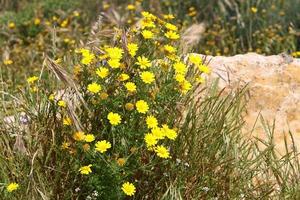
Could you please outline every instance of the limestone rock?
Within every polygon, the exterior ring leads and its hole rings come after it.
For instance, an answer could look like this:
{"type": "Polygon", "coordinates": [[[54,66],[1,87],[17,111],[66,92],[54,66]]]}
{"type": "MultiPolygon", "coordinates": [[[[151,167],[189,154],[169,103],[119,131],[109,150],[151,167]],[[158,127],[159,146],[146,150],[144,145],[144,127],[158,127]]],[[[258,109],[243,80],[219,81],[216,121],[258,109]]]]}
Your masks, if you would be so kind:
{"type": "MultiPolygon", "coordinates": [[[[229,88],[239,85],[248,84],[250,90],[246,116],[245,117],[246,125],[244,129],[245,134],[248,136],[255,125],[259,112],[271,125],[275,119],[275,134],[274,141],[279,151],[279,153],[284,151],[284,135],[288,133],[289,129],[293,133],[296,145],[300,149],[300,59],[294,59],[284,54],[269,56],[264,56],[253,53],[249,53],[244,55],[238,55],[231,57],[226,57],[218,56],[214,57],[210,56],[203,56],[206,61],[210,61],[209,65],[212,69],[212,77],[220,77],[220,82],[219,87],[222,88],[226,87],[229,88]]],[[[258,121],[251,136],[260,137],[258,138],[266,139],[266,135],[262,128],[260,121],[258,121]]]]}

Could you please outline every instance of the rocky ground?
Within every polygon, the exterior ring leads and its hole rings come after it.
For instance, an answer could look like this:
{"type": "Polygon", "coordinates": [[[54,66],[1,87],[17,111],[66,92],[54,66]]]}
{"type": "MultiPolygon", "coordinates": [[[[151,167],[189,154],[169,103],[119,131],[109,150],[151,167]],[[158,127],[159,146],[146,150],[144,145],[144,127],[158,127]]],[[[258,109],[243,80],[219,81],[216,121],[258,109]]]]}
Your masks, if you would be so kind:
{"type": "MultiPolygon", "coordinates": [[[[215,56],[217,57],[206,56],[206,59],[213,70],[212,77],[220,77],[219,87],[222,88],[227,87],[228,88],[249,84],[249,100],[247,108],[247,113],[245,117],[246,124],[244,131],[246,135],[266,139],[266,135],[262,128],[261,121],[256,119],[260,113],[263,116],[265,120],[272,124],[275,119],[275,131],[274,140],[279,152],[283,152],[285,148],[284,141],[284,135],[291,131],[294,135],[295,142],[298,148],[300,147],[300,59],[294,59],[285,54],[270,56],[264,56],[253,53],[249,53],[244,55],[238,55],[231,57],[215,56]]],[[[292,148],[290,144],[288,148],[292,148]]]]}

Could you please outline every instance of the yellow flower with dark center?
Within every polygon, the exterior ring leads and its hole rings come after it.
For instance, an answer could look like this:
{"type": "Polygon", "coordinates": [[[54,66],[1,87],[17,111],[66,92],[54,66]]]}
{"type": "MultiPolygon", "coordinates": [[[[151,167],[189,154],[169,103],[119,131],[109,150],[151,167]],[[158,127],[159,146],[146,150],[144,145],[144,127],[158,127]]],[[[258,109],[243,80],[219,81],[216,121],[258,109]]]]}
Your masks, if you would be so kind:
{"type": "Polygon", "coordinates": [[[134,43],[128,43],[127,48],[129,53],[133,58],[135,56],[137,51],[138,51],[138,45],[134,43]]]}
{"type": "Polygon", "coordinates": [[[153,32],[152,32],[148,30],[143,30],[142,32],[142,36],[146,39],[152,39],[154,36],[153,32]]]}
{"type": "Polygon", "coordinates": [[[32,84],[39,79],[38,78],[37,76],[33,76],[28,78],[27,77],[27,82],[30,84],[32,84]]]}
{"type": "Polygon", "coordinates": [[[135,92],[136,91],[136,87],[135,83],[131,82],[127,82],[125,85],[126,89],[130,92],[135,92]]]}
{"type": "Polygon", "coordinates": [[[92,94],[96,94],[100,92],[101,90],[101,86],[98,84],[94,82],[90,84],[89,84],[87,88],[89,92],[94,93],[92,94]]]}
{"type": "Polygon", "coordinates": [[[92,134],[87,134],[85,137],[85,142],[93,142],[95,140],[95,136],[92,134]]]}
{"type": "Polygon", "coordinates": [[[149,128],[156,128],[158,126],[158,122],[156,118],[152,115],[148,116],[147,115],[146,122],[146,123],[148,127],[149,128]]]}
{"type": "Polygon", "coordinates": [[[77,141],[84,141],[86,136],[84,132],[80,131],[76,132],[73,134],[73,139],[77,141]]]}
{"type": "Polygon", "coordinates": [[[180,38],[179,34],[177,32],[173,31],[167,31],[169,32],[165,33],[165,36],[170,39],[172,40],[176,40],[180,38]]]}
{"type": "Polygon", "coordinates": [[[95,145],[96,149],[95,147],[95,150],[101,152],[99,153],[103,153],[106,152],[109,148],[110,150],[111,146],[110,142],[109,142],[105,140],[101,140],[103,141],[98,141],[95,145]]]}
{"type": "Polygon", "coordinates": [[[91,173],[93,171],[91,170],[92,164],[89,165],[80,167],[79,172],[84,175],[87,175],[91,173]]]}
{"type": "Polygon", "coordinates": [[[153,73],[148,71],[143,71],[145,72],[142,72],[140,76],[143,82],[147,84],[151,84],[155,79],[155,77],[153,73]]]}
{"type": "Polygon", "coordinates": [[[160,145],[156,147],[155,150],[155,151],[157,155],[158,156],[162,158],[169,158],[170,156],[168,149],[167,149],[162,145],[160,145]]]}
{"type": "Polygon", "coordinates": [[[99,67],[96,71],[96,73],[100,78],[104,78],[108,76],[109,74],[109,70],[107,68],[103,67],[99,67]]]}
{"type": "Polygon", "coordinates": [[[122,190],[125,194],[129,196],[133,196],[135,194],[136,190],[135,186],[131,183],[127,182],[122,185],[122,190]]]}
{"type": "Polygon", "coordinates": [[[121,117],[120,115],[116,113],[110,112],[107,117],[108,121],[109,119],[110,124],[114,125],[113,126],[117,125],[121,123],[121,117]]]}
{"type": "Polygon", "coordinates": [[[146,145],[148,149],[156,145],[158,142],[157,138],[152,134],[151,133],[147,133],[144,138],[146,145]]]}
{"type": "Polygon", "coordinates": [[[147,102],[144,101],[144,100],[140,100],[136,102],[136,108],[138,112],[144,114],[149,110],[149,106],[148,106],[147,102]]]}
{"type": "Polygon", "coordinates": [[[143,56],[139,56],[137,59],[137,60],[136,64],[140,66],[141,69],[145,69],[151,66],[151,62],[148,60],[149,59],[143,56]]]}
{"type": "Polygon", "coordinates": [[[6,186],[6,190],[10,193],[18,189],[19,188],[19,184],[14,182],[12,183],[10,183],[10,184],[6,186]]]}

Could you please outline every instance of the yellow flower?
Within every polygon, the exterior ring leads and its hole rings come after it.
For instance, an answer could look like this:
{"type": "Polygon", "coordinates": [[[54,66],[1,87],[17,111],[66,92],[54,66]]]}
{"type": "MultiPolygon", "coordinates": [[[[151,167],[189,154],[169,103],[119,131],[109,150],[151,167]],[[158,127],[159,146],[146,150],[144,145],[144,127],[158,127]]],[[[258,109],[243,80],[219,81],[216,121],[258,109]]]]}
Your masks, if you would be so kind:
{"type": "Polygon", "coordinates": [[[63,125],[64,125],[68,126],[72,124],[72,120],[68,117],[65,117],[63,120],[63,125]]]}
{"type": "Polygon", "coordinates": [[[149,106],[148,106],[147,102],[144,101],[144,100],[140,100],[136,102],[136,107],[138,112],[144,114],[149,110],[149,106]]]}
{"type": "Polygon", "coordinates": [[[8,26],[10,29],[14,29],[16,25],[15,24],[14,22],[10,22],[8,25],[8,26]]]}
{"type": "Polygon", "coordinates": [[[101,78],[104,78],[108,76],[109,74],[109,70],[108,69],[104,67],[101,67],[96,70],[96,74],[101,78]]]}
{"type": "Polygon", "coordinates": [[[148,71],[143,71],[145,72],[142,72],[140,76],[143,82],[147,84],[151,84],[155,79],[155,77],[153,73],[148,71]]]}
{"type": "Polygon", "coordinates": [[[118,158],[117,160],[117,164],[120,166],[124,166],[126,162],[127,161],[123,158],[118,158]]]}
{"type": "Polygon", "coordinates": [[[181,82],[185,81],[185,76],[181,74],[176,74],[175,76],[175,80],[180,83],[183,83],[181,82]]]}
{"type": "Polygon", "coordinates": [[[95,136],[92,134],[87,134],[85,137],[85,142],[93,142],[95,140],[95,136]]]}
{"type": "Polygon", "coordinates": [[[65,21],[64,19],[60,25],[62,27],[66,27],[68,24],[68,19],[65,19],[65,21]]]}
{"type": "Polygon", "coordinates": [[[12,192],[18,189],[19,188],[19,184],[14,182],[12,183],[10,183],[10,184],[6,186],[6,190],[11,193],[12,192]]]}
{"type": "Polygon", "coordinates": [[[258,9],[255,7],[251,7],[252,14],[253,13],[257,13],[258,9]]]}
{"type": "Polygon", "coordinates": [[[147,115],[146,122],[146,123],[148,127],[149,128],[154,128],[158,126],[158,122],[156,118],[152,115],[148,116],[147,115]]]}
{"type": "Polygon", "coordinates": [[[198,66],[202,64],[202,58],[199,56],[201,55],[191,54],[189,56],[189,61],[194,64],[198,66]]]}
{"type": "Polygon", "coordinates": [[[79,172],[84,175],[87,175],[91,173],[93,171],[91,170],[92,164],[89,165],[80,167],[79,172]]]}
{"type": "Polygon", "coordinates": [[[145,141],[148,149],[156,145],[158,141],[156,137],[152,134],[151,133],[147,133],[144,138],[145,141]]]}
{"type": "Polygon", "coordinates": [[[167,15],[163,15],[163,18],[166,20],[170,20],[175,18],[174,15],[170,14],[165,14],[167,15]]]}
{"type": "Polygon", "coordinates": [[[204,78],[201,76],[200,76],[196,78],[196,82],[199,83],[205,83],[205,78],[204,78]]]}
{"type": "Polygon", "coordinates": [[[138,49],[138,45],[134,43],[128,43],[127,48],[129,53],[133,58],[135,56],[138,49]]]}
{"type": "Polygon", "coordinates": [[[86,135],[85,134],[84,132],[80,131],[76,132],[73,134],[73,139],[77,141],[81,141],[85,140],[86,135]]]}
{"type": "Polygon", "coordinates": [[[28,78],[27,77],[27,82],[30,84],[32,84],[39,79],[38,78],[37,76],[33,76],[28,78]]]}
{"type": "Polygon", "coordinates": [[[108,121],[109,119],[110,124],[115,125],[117,125],[121,123],[121,116],[120,115],[116,113],[110,112],[107,117],[108,121]]]}
{"type": "Polygon", "coordinates": [[[130,103],[126,103],[125,105],[125,109],[129,111],[133,110],[134,108],[134,104],[130,103]]]}
{"type": "Polygon", "coordinates": [[[187,72],[187,68],[185,64],[181,62],[178,62],[174,64],[173,67],[177,75],[178,74],[183,74],[183,75],[187,72]]]}
{"type": "Polygon", "coordinates": [[[206,74],[210,74],[211,71],[209,67],[205,65],[201,65],[198,67],[200,71],[206,74]]]}
{"type": "Polygon", "coordinates": [[[168,149],[167,149],[162,145],[160,145],[156,147],[155,150],[155,151],[157,155],[158,156],[162,158],[168,158],[170,157],[168,149]]]}
{"type": "Polygon", "coordinates": [[[125,85],[126,89],[130,92],[135,92],[136,91],[136,87],[135,83],[131,82],[127,82],[125,85]]]}
{"type": "Polygon", "coordinates": [[[169,53],[171,54],[176,52],[176,48],[172,47],[174,46],[168,45],[164,45],[164,50],[169,53]]]}
{"type": "Polygon", "coordinates": [[[54,94],[50,94],[48,98],[50,101],[54,101],[55,97],[55,95],[54,94]]]}
{"type": "Polygon", "coordinates": [[[101,88],[102,87],[98,84],[94,82],[90,84],[89,84],[87,88],[89,92],[94,93],[95,94],[100,92],[101,88]]]}
{"type": "Polygon", "coordinates": [[[103,141],[98,141],[95,145],[96,149],[95,147],[95,150],[101,152],[99,153],[103,153],[106,152],[110,147],[111,149],[111,145],[110,142],[105,141],[107,140],[101,140],[103,141]]]}
{"type": "Polygon", "coordinates": [[[172,40],[176,40],[180,38],[179,34],[173,31],[168,31],[169,32],[165,33],[165,36],[168,38],[172,40]]]}
{"type": "Polygon", "coordinates": [[[190,90],[192,86],[190,82],[186,80],[184,80],[181,84],[180,82],[181,86],[180,84],[181,90],[181,91],[184,95],[185,94],[190,90]]]}
{"type": "Polygon", "coordinates": [[[151,132],[156,138],[157,139],[159,140],[164,139],[165,135],[163,134],[165,133],[162,128],[156,127],[154,128],[152,128],[151,132]]]}
{"type": "Polygon", "coordinates": [[[130,78],[128,74],[122,73],[119,77],[120,82],[121,81],[125,81],[129,79],[130,78]]]}
{"type": "Polygon", "coordinates": [[[175,130],[174,129],[170,129],[167,125],[163,125],[162,127],[162,131],[164,131],[164,135],[168,138],[172,140],[175,140],[177,138],[177,134],[175,130]]]}
{"type": "Polygon", "coordinates": [[[62,107],[66,107],[66,102],[62,100],[58,101],[57,105],[58,103],[58,106],[62,107]]]}
{"type": "Polygon", "coordinates": [[[143,56],[140,56],[136,59],[139,60],[135,63],[140,66],[141,69],[145,69],[151,66],[151,62],[148,60],[149,59],[143,56]]]}
{"type": "Polygon", "coordinates": [[[110,58],[113,60],[121,60],[122,56],[124,52],[121,48],[115,47],[107,47],[109,48],[105,48],[105,50],[110,58]]]}
{"type": "Polygon", "coordinates": [[[176,26],[170,23],[166,23],[165,26],[166,28],[172,31],[177,31],[178,29],[176,26]]]}
{"type": "Polygon", "coordinates": [[[64,141],[61,146],[62,149],[68,149],[70,147],[70,143],[65,141],[64,141]]]}
{"type": "Polygon", "coordinates": [[[135,6],[133,4],[129,4],[129,6],[128,4],[126,9],[129,10],[135,10],[135,6]]]}
{"type": "Polygon", "coordinates": [[[3,61],[4,65],[10,65],[14,62],[13,61],[9,59],[6,59],[3,61]]]}
{"type": "Polygon", "coordinates": [[[119,68],[121,64],[120,61],[121,60],[115,59],[110,59],[109,58],[108,63],[112,68],[119,68]]]}
{"type": "Polygon", "coordinates": [[[92,53],[87,49],[81,49],[80,51],[83,57],[81,60],[81,63],[87,65],[88,65],[93,62],[94,58],[95,60],[95,55],[92,53]]]}
{"type": "Polygon", "coordinates": [[[127,182],[122,185],[122,189],[125,194],[129,196],[133,196],[135,194],[136,190],[135,186],[131,183],[127,182]]]}
{"type": "Polygon", "coordinates": [[[149,28],[155,28],[156,26],[154,22],[150,19],[143,19],[141,22],[141,27],[142,29],[149,28]]]}
{"type": "Polygon", "coordinates": [[[42,21],[38,18],[36,18],[35,17],[34,22],[35,25],[39,25],[41,22],[42,21]]]}
{"type": "Polygon", "coordinates": [[[143,30],[142,32],[142,36],[146,39],[152,39],[154,36],[153,32],[152,32],[148,30],[143,30]]]}
{"type": "Polygon", "coordinates": [[[108,98],[108,94],[106,92],[102,92],[101,94],[100,92],[100,97],[103,101],[104,100],[108,98]]]}

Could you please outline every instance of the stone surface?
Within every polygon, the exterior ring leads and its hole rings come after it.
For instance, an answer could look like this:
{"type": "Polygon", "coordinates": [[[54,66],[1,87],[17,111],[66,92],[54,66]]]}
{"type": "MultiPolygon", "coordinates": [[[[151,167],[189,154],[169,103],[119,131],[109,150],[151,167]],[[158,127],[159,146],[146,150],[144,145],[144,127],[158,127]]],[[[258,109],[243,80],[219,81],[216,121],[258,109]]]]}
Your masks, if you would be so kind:
{"type": "Polygon", "coordinates": [[[300,151],[300,59],[294,59],[284,54],[272,56],[264,56],[253,53],[249,53],[244,55],[238,55],[231,57],[225,57],[219,56],[215,57],[209,56],[204,56],[206,61],[210,61],[209,64],[213,70],[212,77],[220,77],[219,88],[232,88],[238,85],[249,84],[249,100],[247,108],[247,113],[245,117],[246,125],[244,129],[245,134],[252,137],[258,137],[266,140],[267,135],[263,129],[260,120],[257,121],[257,118],[260,113],[271,125],[275,119],[275,134],[274,141],[279,152],[283,154],[285,149],[284,140],[284,135],[289,133],[289,129],[293,133],[296,144],[300,151]]]}

